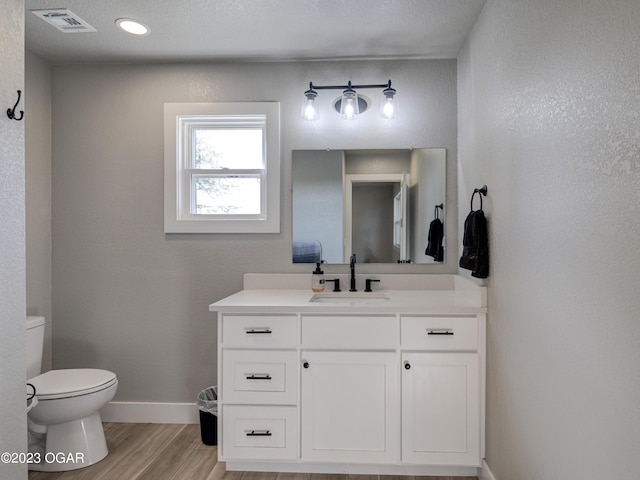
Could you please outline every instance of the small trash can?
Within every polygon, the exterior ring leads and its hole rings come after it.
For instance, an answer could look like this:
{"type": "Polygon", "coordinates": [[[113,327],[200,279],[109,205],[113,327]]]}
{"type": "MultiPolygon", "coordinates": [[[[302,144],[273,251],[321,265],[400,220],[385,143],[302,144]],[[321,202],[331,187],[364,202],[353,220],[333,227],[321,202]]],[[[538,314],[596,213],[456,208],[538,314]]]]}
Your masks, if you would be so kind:
{"type": "Polygon", "coordinates": [[[204,444],[209,445],[217,445],[217,386],[213,386],[205,389],[200,392],[197,399],[197,405],[199,409],[201,432],[201,439],[204,444]]]}

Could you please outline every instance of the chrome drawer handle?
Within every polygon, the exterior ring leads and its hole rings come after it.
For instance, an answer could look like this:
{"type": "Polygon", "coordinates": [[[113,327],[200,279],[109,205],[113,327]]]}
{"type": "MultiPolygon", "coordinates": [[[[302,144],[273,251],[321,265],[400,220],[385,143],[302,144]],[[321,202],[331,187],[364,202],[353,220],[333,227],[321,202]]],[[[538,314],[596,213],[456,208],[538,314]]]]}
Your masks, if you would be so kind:
{"type": "Polygon", "coordinates": [[[257,430],[253,430],[251,431],[246,433],[246,436],[250,437],[251,436],[272,436],[272,433],[268,430],[261,430],[255,431],[257,430]]]}
{"type": "Polygon", "coordinates": [[[245,328],[245,333],[249,335],[250,334],[271,334],[272,330],[268,327],[248,327],[250,328],[245,328]]]}
{"type": "Polygon", "coordinates": [[[443,329],[428,329],[427,331],[427,335],[454,335],[453,329],[447,328],[443,329]]]}
{"type": "Polygon", "coordinates": [[[268,374],[249,374],[245,376],[247,380],[270,380],[273,378],[268,374]]]}

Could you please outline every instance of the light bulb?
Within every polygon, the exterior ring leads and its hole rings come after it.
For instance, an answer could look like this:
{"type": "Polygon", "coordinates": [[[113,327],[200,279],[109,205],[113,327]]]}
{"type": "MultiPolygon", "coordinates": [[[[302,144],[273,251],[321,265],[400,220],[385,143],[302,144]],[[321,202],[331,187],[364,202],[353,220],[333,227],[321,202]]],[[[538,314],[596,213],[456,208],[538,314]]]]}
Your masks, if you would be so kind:
{"type": "Polygon", "coordinates": [[[345,117],[352,118],[355,114],[354,102],[352,99],[348,99],[345,104],[344,113],[345,117]]]}
{"type": "Polygon", "coordinates": [[[314,101],[308,101],[304,111],[303,117],[307,120],[313,120],[317,118],[317,111],[314,105],[314,101]]]}

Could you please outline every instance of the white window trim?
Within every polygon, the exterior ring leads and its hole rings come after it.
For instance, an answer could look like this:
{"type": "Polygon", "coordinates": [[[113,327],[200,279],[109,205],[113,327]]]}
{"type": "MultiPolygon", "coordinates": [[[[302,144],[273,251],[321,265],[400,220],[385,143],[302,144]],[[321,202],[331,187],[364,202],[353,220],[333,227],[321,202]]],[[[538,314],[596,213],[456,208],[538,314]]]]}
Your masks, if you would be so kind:
{"type": "Polygon", "coordinates": [[[280,233],[280,106],[278,102],[219,102],[217,103],[164,103],[164,164],[165,168],[164,191],[164,233],[280,233]],[[225,116],[239,116],[266,115],[266,180],[263,192],[263,210],[260,215],[234,215],[233,217],[216,215],[189,215],[188,208],[190,191],[185,188],[184,175],[187,171],[184,167],[184,157],[188,152],[186,148],[180,149],[181,124],[185,126],[180,120],[188,117],[225,116]]]}

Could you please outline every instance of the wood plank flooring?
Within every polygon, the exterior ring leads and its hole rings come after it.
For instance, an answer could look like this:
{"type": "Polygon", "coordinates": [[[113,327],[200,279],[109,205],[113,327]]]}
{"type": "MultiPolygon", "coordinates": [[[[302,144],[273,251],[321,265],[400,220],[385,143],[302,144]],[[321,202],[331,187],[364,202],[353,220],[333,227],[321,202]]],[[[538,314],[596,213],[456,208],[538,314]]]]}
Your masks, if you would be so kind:
{"type": "Polygon", "coordinates": [[[223,464],[217,464],[217,447],[204,445],[200,440],[200,425],[109,423],[104,423],[105,434],[110,454],[99,463],[82,469],[66,472],[29,472],[28,480],[234,480],[477,480],[477,477],[404,477],[369,475],[339,475],[245,472],[224,472],[223,464]]]}

